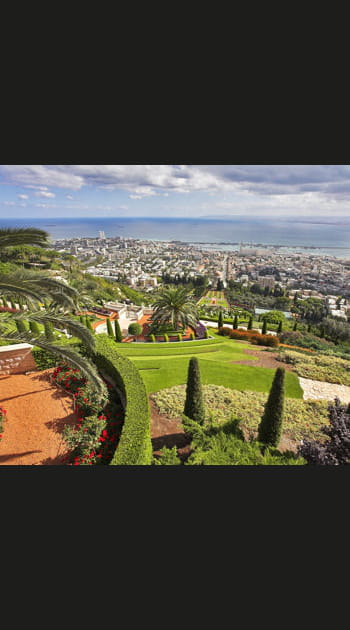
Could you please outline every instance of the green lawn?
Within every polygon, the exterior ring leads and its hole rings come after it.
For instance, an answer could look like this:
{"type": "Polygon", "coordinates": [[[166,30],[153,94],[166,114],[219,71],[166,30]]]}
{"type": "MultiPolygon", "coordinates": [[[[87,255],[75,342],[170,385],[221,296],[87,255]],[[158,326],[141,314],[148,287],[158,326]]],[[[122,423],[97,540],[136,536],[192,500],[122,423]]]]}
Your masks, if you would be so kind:
{"type": "MultiPolygon", "coordinates": [[[[158,344],[120,344],[117,351],[130,358],[139,369],[149,394],[166,388],[186,383],[189,359],[193,356],[198,356],[203,384],[223,385],[232,389],[268,392],[271,386],[275,371],[268,368],[254,367],[255,357],[250,357],[242,352],[246,348],[250,348],[252,345],[223,338],[210,331],[216,339],[203,342],[158,344]],[[253,365],[235,365],[232,361],[251,360],[253,365]]],[[[296,373],[286,372],[286,396],[293,398],[302,398],[302,391],[296,373]]]]}

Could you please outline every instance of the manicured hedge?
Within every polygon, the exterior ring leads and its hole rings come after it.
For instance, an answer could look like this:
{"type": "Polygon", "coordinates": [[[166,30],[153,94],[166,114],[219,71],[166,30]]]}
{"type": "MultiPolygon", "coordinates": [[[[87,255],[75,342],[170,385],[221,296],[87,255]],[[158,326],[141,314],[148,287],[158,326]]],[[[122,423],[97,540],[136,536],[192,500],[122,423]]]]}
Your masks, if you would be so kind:
{"type": "Polygon", "coordinates": [[[152,448],[150,432],[150,412],[147,393],[144,383],[135,365],[127,358],[118,354],[115,342],[105,335],[99,334],[96,338],[96,344],[94,360],[101,373],[110,377],[121,391],[126,401],[125,418],[119,444],[111,464],[116,465],[150,465],[152,460],[152,448]]]}

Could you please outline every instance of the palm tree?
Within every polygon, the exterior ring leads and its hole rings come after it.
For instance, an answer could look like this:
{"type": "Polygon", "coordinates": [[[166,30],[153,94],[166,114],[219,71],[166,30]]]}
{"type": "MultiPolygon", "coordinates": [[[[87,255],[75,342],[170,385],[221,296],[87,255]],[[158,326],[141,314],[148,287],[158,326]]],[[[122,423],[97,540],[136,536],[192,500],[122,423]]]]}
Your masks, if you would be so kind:
{"type": "MultiPolygon", "coordinates": [[[[0,335],[2,339],[11,342],[25,342],[43,349],[57,356],[82,372],[102,399],[106,393],[106,388],[94,365],[71,347],[59,345],[46,339],[44,335],[38,336],[30,330],[19,332],[20,325],[14,331],[11,322],[27,321],[45,325],[49,322],[56,328],[65,329],[71,334],[81,340],[89,352],[93,352],[95,344],[95,339],[89,330],[80,322],[69,317],[69,312],[78,309],[78,291],[64,282],[51,277],[44,273],[30,270],[19,269],[14,272],[6,273],[0,273],[0,295],[6,294],[6,297],[11,298],[16,302],[23,299],[27,305],[27,310],[20,310],[16,313],[5,312],[1,314],[0,325],[0,335]],[[48,301],[49,307],[41,311],[39,304],[48,301]]],[[[44,231],[33,228],[15,230],[15,229],[0,230],[0,261],[3,248],[25,244],[33,244],[41,246],[47,245],[49,235],[44,231]]]]}
{"type": "Polygon", "coordinates": [[[190,301],[193,291],[188,291],[183,287],[179,287],[175,289],[164,289],[152,306],[154,310],[151,320],[155,326],[161,326],[170,323],[175,331],[177,330],[180,324],[184,327],[189,325],[196,327],[198,319],[196,305],[190,301]]]}

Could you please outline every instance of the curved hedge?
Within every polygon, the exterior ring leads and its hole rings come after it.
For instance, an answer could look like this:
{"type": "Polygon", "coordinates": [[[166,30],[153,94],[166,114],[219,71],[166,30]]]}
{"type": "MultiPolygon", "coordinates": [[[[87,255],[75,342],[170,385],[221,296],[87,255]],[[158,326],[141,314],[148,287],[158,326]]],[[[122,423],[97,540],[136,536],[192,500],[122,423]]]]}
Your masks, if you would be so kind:
{"type": "Polygon", "coordinates": [[[110,464],[114,465],[150,465],[152,460],[152,448],[150,430],[150,411],[147,393],[144,383],[135,365],[127,358],[118,353],[115,341],[105,335],[96,335],[96,343],[94,357],[94,361],[101,372],[110,377],[121,391],[126,401],[126,405],[124,423],[118,447],[110,464]]]}

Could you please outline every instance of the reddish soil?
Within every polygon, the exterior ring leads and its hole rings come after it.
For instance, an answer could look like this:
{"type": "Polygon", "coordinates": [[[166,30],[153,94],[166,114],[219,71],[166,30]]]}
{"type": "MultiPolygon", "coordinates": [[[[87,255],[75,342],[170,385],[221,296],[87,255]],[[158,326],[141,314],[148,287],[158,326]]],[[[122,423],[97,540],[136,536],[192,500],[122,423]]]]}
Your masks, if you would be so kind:
{"type": "Polygon", "coordinates": [[[279,367],[284,367],[288,371],[294,371],[293,366],[282,362],[277,360],[278,353],[266,352],[262,350],[256,350],[244,349],[243,352],[248,355],[257,357],[257,361],[248,360],[232,361],[231,363],[237,364],[248,365],[256,367],[262,367],[271,368],[275,369],[279,367]]]}
{"type": "Polygon", "coordinates": [[[177,447],[180,458],[183,459],[187,457],[190,451],[189,445],[190,439],[186,436],[180,419],[172,418],[168,418],[165,414],[160,414],[156,405],[150,397],[151,419],[151,438],[153,449],[153,453],[156,457],[160,455],[160,451],[164,446],[168,448],[177,447]]]}
{"type": "Polygon", "coordinates": [[[46,370],[26,375],[22,374],[5,376],[0,377],[0,404],[8,411],[4,424],[3,437],[0,443],[0,465],[63,465],[63,457],[68,453],[62,438],[62,430],[66,424],[74,425],[76,421],[76,415],[73,409],[72,398],[49,382],[48,375],[52,370],[46,370]]]}

